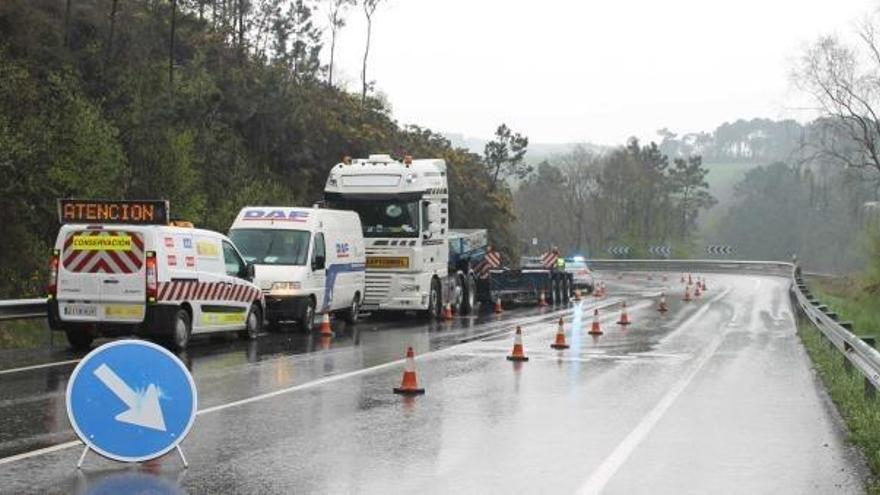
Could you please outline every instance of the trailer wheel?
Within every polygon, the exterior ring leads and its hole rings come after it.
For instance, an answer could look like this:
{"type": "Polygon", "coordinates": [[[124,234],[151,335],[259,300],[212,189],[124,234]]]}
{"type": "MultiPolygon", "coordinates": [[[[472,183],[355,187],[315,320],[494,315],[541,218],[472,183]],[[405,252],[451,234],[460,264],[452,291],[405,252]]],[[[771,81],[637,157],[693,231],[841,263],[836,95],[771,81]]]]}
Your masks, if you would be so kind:
{"type": "Polygon", "coordinates": [[[464,314],[470,314],[476,311],[476,282],[473,276],[469,275],[465,275],[464,277],[463,296],[461,308],[461,312],[464,314]]]}

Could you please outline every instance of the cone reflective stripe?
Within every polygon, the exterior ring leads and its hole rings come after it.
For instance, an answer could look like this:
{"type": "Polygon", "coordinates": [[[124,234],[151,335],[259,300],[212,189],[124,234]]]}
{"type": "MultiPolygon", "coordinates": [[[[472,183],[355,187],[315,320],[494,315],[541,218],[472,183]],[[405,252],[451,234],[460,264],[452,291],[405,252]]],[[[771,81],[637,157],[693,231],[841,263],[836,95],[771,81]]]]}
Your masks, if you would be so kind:
{"type": "Polygon", "coordinates": [[[622,301],[622,309],[620,318],[618,322],[616,322],[620,325],[627,325],[631,324],[631,321],[628,316],[626,307],[627,309],[626,301],[622,301]]]}
{"type": "Polygon", "coordinates": [[[502,313],[503,311],[502,305],[500,297],[496,297],[496,303],[494,308],[494,312],[497,314],[498,313],[502,313]]]}
{"type": "Polygon", "coordinates": [[[544,291],[541,291],[539,295],[539,306],[548,306],[548,303],[546,302],[545,295],[544,291]]]}
{"type": "Polygon", "coordinates": [[[564,325],[564,321],[563,317],[560,317],[555,341],[551,344],[551,348],[556,349],[566,349],[570,347],[566,342],[565,338],[564,325]]]}
{"type": "Polygon", "coordinates": [[[329,316],[329,313],[324,313],[320,327],[320,332],[319,332],[321,336],[332,336],[333,334],[329,316]]]}
{"type": "Polygon", "coordinates": [[[523,348],[522,339],[522,333],[521,328],[517,325],[515,336],[514,344],[513,349],[511,355],[507,355],[507,359],[511,361],[528,361],[529,358],[525,356],[523,348]]]}
{"type": "Polygon", "coordinates": [[[689,287],[686,287],[685,294],[683,300],[683,301],[688,302],[692,300],[691,298],[690,291],[689,287]]]}
{"type": "Polygon", "coordinates": [[[424,394],[425,392],[424,388],[419,388],[415,371],[414,354],[412,347],[407,347],[405,368],[402,380],[401,386],[393,389],[395,394],[414,395],[424,394]]]}
{"type": "Polygon", "coordinates": [[[598,309],[594,310],[594,315],[593,320],[590,331],[588,333],[592,335],[602,335],[603,333],[600,327],[599,318],[599,313],[598,309]]]}
{"type": "Polygon", "coordinates": [[[665,294],[661,292],[660,298],[660,302],[658,307],[658,311],[662,313],[664,313],[668,311],[668,307],[666,301],[665,294]]]}
{"type": "Polygon", "coordinates": [[[442,316],[444,320],[451,320],[453,319],[453,315],[452,308],[450,303],[447,303],[444,308],[442,316]]]}

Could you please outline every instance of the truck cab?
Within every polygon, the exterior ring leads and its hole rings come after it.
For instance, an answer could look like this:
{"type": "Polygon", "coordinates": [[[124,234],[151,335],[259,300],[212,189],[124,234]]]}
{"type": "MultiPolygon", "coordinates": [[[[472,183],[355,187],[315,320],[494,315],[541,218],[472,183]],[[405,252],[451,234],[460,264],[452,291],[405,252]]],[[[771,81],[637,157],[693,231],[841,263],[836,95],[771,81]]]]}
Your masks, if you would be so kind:
{"type": "Polygon", "coordinates": [[[450,225],[448,181],[446,163],[443,159],[395,160],[390,155],[376,154],[364,159],[347,159],[332,168],[325,187],[324,202],[330,208],[355,211],[360,216],[366,250],[366,289],[362,308],[369,311],[419,311],[438,318],[445,304],[450,304],[457,312],[469,312],[472,308],[473,295],[467,292],[473,285],[473,276],[468,266],[450,266],[450,225]]]}

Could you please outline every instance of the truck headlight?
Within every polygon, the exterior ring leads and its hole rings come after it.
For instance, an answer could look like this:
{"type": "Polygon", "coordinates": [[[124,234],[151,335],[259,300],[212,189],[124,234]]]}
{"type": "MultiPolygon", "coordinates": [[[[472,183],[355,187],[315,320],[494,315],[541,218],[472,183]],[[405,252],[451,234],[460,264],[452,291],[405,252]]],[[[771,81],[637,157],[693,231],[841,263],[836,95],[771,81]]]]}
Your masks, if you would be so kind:
{"type": "Polygon", "coordinates": [[[292,295],[294,291],[298,290],[302,287],[300,282],[274,282],[271,287],[270,294],[275,295],[292,295]]]}

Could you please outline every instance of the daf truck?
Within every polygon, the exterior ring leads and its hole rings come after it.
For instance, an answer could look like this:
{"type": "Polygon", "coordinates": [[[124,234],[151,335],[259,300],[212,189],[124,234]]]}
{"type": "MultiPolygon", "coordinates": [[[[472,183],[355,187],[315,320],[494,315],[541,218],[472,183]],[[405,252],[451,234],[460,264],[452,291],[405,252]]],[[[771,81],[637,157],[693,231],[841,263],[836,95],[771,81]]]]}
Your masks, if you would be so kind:
{"type": "Polygon", "coordinates": [[[466,314],[475,310],[478,284],[473,268],[485,253],[486,230],[451,232],[447,166],[443,159],[393,159],[390,155],[376,154],[364,159],[346,159],[334,166],[329,173],[324,193],[324,205],[330,208],[356,211],[360,217],[365,244],[366,284],[362,307],[366,311],[417,311],[434,318],[439,318],[445,305],[450,304],[456,313],[466,314]]]}

